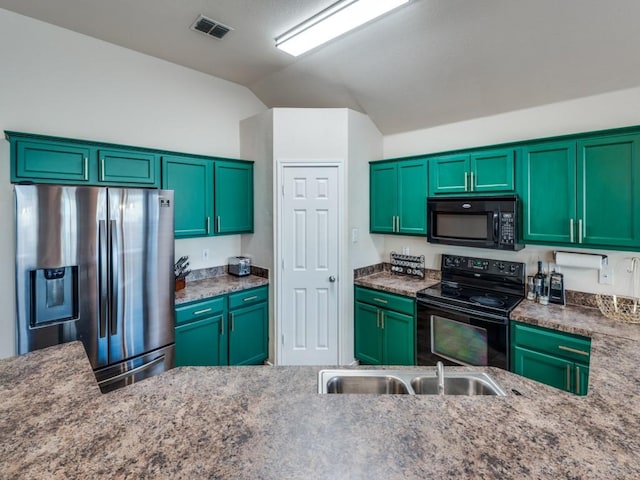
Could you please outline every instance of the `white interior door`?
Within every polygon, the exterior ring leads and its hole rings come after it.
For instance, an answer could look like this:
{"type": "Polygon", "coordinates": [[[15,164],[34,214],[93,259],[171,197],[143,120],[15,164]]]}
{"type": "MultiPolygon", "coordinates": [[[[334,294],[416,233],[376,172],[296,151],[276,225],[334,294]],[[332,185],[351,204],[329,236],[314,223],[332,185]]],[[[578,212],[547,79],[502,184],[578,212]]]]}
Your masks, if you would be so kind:
{"type": "Polygon", "coordinates": [[[282,292],[282,304],[280,319],[280,365],[330,365],[338,363],[338,289],[339,229],[338,166],[284,166],[283,171],[283,195],[281,224],[282,292]]]}

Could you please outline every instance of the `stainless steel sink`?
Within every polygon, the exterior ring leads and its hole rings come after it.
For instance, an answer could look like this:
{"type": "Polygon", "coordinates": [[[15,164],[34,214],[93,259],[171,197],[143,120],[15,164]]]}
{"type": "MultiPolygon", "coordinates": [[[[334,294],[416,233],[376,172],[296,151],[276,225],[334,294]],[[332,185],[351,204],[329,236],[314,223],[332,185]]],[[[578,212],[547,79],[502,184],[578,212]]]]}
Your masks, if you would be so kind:
{"type": "Polygon", "coordinates": [[[396,377],[388,376],[336,376],[329,379],[326,384],[326,393],[342,393],[365,394],[409,394],[409,390],[404,382],[396,377]]]}
{"type": "MultiPolygon", "coordinates": [[[[435,369],[429,370],[424,369],[416,370],[353,370],[347,369],[325,370],[320,371],[318,377],[318,392],[322,394],[398,394],[421,395],[438,395],[438,381],[435,369]]],[[[488,374],[480,372],[461,372],[445,370],[444,379],[444,395],[485,395],[506,396],[505,392],[488,374]]]]}

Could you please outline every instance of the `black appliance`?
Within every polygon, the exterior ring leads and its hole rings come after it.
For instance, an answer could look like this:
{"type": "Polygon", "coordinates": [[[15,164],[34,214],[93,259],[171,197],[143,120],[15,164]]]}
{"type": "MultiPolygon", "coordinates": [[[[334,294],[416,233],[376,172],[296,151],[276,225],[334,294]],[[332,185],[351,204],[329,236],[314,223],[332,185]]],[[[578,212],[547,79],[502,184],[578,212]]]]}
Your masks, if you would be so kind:
{"type": "Polygon", "coordinates": [[[438,360],[447,365],[472,365],[493,366],[508,370],[510,366],[509,359],[509,314],[525,296],[526,275],[524,263],[449,255],[443,255],[441,266],[442,282],[436,285],[417,292],[417,343],[416,348],[418,365],[435,365],[438,360]]]}
{"type": "Polygon", "coordinates": [[[519,225],[520,209],[518,197],[514,195],[510,196],[427,198],[427,238],[430,243],[436,243],[472,247],[476,247],[517,251],[525,247],[518,243],[520,229],[519,225]]]}

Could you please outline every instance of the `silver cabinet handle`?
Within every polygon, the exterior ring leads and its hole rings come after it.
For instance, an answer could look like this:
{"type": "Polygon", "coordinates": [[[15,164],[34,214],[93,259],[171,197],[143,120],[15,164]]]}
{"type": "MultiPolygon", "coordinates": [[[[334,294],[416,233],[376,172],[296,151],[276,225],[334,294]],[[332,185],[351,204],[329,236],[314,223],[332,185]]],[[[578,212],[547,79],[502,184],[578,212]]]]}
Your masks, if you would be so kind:
{"type": "Polygon", "coordinates": [[[384,329],[384,311],[380,311],[381,317],[381,329],[384,329]]]}
{"type": "Polygon", "coordinates": [[[100,180],[103,181],[104,181],[105,177],[105,161],[103,156],[101,159],[101,176],[100,180]]]}
{"type": "Polygon", "coordinates": [[[583,223],[582,219],[578,219],[578,243],[582,243],[583,241],[583,223]]]}
{"type": "Polygon", "coordinates": [[[206,221],[206,231],[207,235],[210,234],[210,217],[207,216],[206,221]]]}
{"type": "Polygon", "coordinates": [[[568,365],[566,367],[566,390],[569,391],[570,391],[571,383],[571,367],[572,366],[568,365]]]}
{"type": "Polygon", "coordinates": [[[376,324],[377,328],[380,328],[380,310],[377,310],[376,313],[376,324]]]}
{"type": "Polygon", "coordinates": [[[218,215],[216,219],[217,227],[217,233],[220,233],[221,229],[221,217],[219,216],[218,215]]]}
{"type": "Polygon", "coordinates": [[[576,349],[562,345],[560,345],[557,347],[561,350],[570,352],[586,356],[589,356],[589,352],[588,352],[581,350],[576,349]]]}
{"type": "Polygon", "coordinates": [[[468,173],[466,172],[464,172],[464,191],[467,191],[468,187],[468,173]]]}
{"type": "Polygon", "coordinates": [[[257,299],[259,297],[255,295],[254,296],[248,297],[243,299],[243,302],[252,301],[257,299]]]}
{"type": "Polygon", "coordinates": [[[221,315],[221,336],[223,336],[225,332],[225,326],[224,322],[225,316],[223,315],[221,315]]]}
{"type": "Polygon", "coordinates": [[[399,233],[401,228],[400,223],[400,216],[395,217],[397,218],[397,230],[395,230],[399,233]]]}
{"type": "Polygon", "coordinates": [[[336,277],[332,275],[332,276],[329,277],[329,282],[333,283],[334,282],[336,281],[336,277]]]}
{"type": "Polygon", "coordinates": [[[474,172],[471,172],[470,175],[470,191],[473,192],[474,190],[474,172]]]}
{"type": "Polygon", "coordinates": [[[84,157],[84,180],[87,181],[88,179],[88,157],[84,157]]]}
{"type": "Polygon", "coordinates": [[[569,221],[570,229],[570,243],[574,243],[574,220],[572,217],[569,221]]]}
{"type": "Polygon", "coordinates": [[[376,297],[372,299],[377,302],[379,302],[385,304],[389,303],[388,302],[387,300],[384,300],[376,297]]]}
{"type": "Polygon", "coordinates": [[[576,366],[576,389],[575,393],[578,394],[580,394],[580,367],[578,366],[576,366]]]}
{"type": "Polygon", "coordinates": [[[194,312],[193,314],[195,315],[199,315],[212,311],[212,308],[206,308],[208,309],[199,310],[194,312]]]}
{"type": "Polygon", "coordinates": [[[230,314],[230,331],[233,332],[234,330],[234,314],[232,311],[230,314]]]}

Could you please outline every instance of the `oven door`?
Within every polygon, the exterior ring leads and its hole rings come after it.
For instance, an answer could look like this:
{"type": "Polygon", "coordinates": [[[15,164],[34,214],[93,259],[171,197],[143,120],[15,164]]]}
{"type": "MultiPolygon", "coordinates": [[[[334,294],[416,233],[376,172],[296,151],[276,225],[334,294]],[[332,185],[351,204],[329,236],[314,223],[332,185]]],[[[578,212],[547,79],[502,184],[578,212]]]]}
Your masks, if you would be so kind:
{"type": "Polygon", "coordinates": [[[492,366],[509,370],[508,319],[488,318],[480,314],[476,314],[469,310],[460,311],[453,307],[441,305],[435,305],[418,298],[417,303],[417,343],[416,348],[418,365],[435,365],[437,361],[442,361],[446,365],[492,366]]]}

